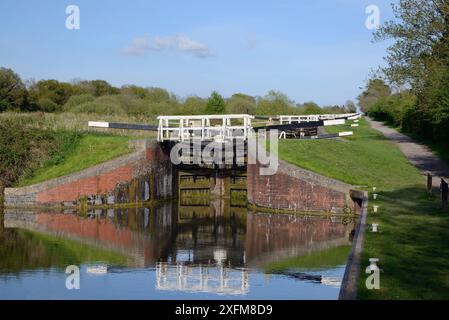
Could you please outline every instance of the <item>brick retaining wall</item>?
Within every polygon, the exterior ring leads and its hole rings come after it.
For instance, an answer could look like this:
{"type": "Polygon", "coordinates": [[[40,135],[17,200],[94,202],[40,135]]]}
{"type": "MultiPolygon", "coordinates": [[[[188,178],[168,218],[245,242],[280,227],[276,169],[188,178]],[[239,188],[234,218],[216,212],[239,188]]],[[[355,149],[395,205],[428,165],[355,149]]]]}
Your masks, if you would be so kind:
{"type": "Polygon", "coordinates": [[[75,173],[36,184],[20,188],[6,188],[4,194],[6,207],[15,206],[62,205],[73,205],[82,197],[110,198],[117,190],[118,186],[129,183],[135,179],[139,179],[144,189],[146,184],[148,191],[142,190],[141,195],[134,200],[142,201],[170,197],[177,191],[173,189],[174,174],[170,161],[156,141],[140,140],[130,141],[131,146],[135,148],[134,152],[75,173]],[[147,178],[145,182],[141,177],[147,178]]]}
{"type": "Polygon", "coordinates": [[[273,175],[259,175],[260,164],[248,164],[247,171],[247,195],[249,203],[261,207],[276,209],[300,211],[340,211],[346,204],[353,209],[354,205],[350,195],[350,191],[353,187],[340,181],[328,178],[293,165],[279,159],[279,166],[277,172],[273,175]]]}

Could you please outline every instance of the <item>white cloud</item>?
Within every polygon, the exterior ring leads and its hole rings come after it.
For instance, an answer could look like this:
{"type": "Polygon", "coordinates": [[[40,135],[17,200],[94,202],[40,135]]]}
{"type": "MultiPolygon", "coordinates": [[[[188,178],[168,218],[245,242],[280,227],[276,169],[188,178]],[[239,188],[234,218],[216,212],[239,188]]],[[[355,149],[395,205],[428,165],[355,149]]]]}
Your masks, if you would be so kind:
{"type": "Polygon", "coordinates": [[[129,45],[122,49],[122,52],[127,55],[142,55],[146,53],[150,48],[150,44],[149,40],[145,37],[140,37],[133,39],[133,40],[130,45],[129,45]]]}
{"type": "Polygon", "coordinates": [[[197,58],[208,58],[214,56],[212,50],[204,44],[193,40],[186,36],[182,35],[176,35],[172,36],[160,36],[150,39],[150,36],[136,37],[129,45],[122,49],[122,52],[127,55],[143,55],[149,51],[173,51],[190,54],[197,58]]]}

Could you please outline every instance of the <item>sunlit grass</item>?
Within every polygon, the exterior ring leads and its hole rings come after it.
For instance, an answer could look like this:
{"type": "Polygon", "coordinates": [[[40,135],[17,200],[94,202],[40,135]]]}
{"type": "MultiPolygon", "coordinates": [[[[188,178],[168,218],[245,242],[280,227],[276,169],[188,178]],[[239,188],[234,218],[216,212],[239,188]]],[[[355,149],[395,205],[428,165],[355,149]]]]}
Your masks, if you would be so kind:
{"type": "Polygon", "coordinates": [[[325,128],[330,132],[354,130],[354,137],[331,140],[284,140],[279,142],[279,153],[281,158],[296,165],[327,176],[341,180],[372,192],[372,187],[377,187],[376,191],[379,195],[377,200],[370,199],[368,220],[369,224],[375,222],[379,223],[381,232],[376,234],[367,232],[363,251],[358,296],[362,299],[432,299],[449,297],[449,212],[443,213],[437,196],[427,195],[425,188],[425,179],[415,167],[411,165],[395,144],[387,140],[378,132],[371,127],[362,119],[359,127],[340,126],[325,128]],[[368,290],[365,286],[366,275],[365,270],[372,256],[380,259],[379,265],[381,269],[380,290],[368,290]],[[373,204],[380,206],[377,215],[372,212],[373,204]]]}
{"type": "Polygon", "coordinates": [[[130,152],[128,145],[129,137],[123,136],[116,136],[93,134],[84,134],[77,143],[67,150],[62,150],[62,160],[56,164],[51,160],[43,164],[43,166],[35,170],[30,174],[22,179],[18,185],[23,186],[41,182],[82,170],[130,152]]]}

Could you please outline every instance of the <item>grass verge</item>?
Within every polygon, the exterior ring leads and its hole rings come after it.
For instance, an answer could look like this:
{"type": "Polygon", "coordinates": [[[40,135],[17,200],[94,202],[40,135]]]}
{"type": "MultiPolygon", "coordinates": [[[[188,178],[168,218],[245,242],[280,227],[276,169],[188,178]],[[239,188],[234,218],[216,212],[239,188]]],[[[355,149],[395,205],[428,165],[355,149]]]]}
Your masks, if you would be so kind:
{"type": "MultiPolygon", "coordinates": [[[[449,298],[449,292],[449,214],[442,212],[438,198],[427,194],[425,188],[425,178],[408,161],[394,143],[385,139],[382,134],[370,127],[365,121],[361,119],[359,127],[353,128],[354,136],[335,140],[280,140],[279,145],[279,154],[282,159],[309,170],[358,186],[362,189],[371,191],[374,186],[379,196],[377,200],[370,199],[368,223],[379,222],[381,232],[377,234],[367,232],[362,258],[362,267],[359,286],[359,299],[426,299],[449,298]],[[366,275],[365,271],[370,257],[376,257],[380,259],[379,265],[381,269],[380,290],[368,290],[365,285],[366,275]],[[379,205],[379,213],[373,214],[372,205],[379,205]]],[[[348,126],[329,127],[328,132],[348,130],[348,126]]]]}
{"type": "Polygon", "coordinates": [[[88,133],[73,136],[69,135],[59,134],[60,143],[60,147],[49,156],[51,157],[38,168],[29,173],[19,180],[18,186],[24,186],[41,182],[85,169],[95,165],[125,154],[129,152],[128,142],[129,138],[125,136],[117,136],[88,133]]]}

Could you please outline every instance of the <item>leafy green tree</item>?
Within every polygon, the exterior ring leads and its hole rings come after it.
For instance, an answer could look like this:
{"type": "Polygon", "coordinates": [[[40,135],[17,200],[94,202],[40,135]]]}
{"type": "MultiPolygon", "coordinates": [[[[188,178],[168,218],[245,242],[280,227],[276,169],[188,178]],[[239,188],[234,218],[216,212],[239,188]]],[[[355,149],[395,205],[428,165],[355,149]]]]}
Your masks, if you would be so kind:
{"type": "Polygon", "coordinates": [[[397,126],[401,126],[403,123],[404,115],[412,108],[416,105],[416,96],[408,90],[402,92],[394,94],[390,96],[382,98],[373,104],[370,110],[369,115],[377,120],[384,121],[392,125],[397,126]]]}
{"type": "Polygon", "coordinates": [[[24,84],[21,79],[20,76],[10,69],[1,67],[0,70],[0,112],[8,110],[22,110],[27,108],[27,91],[24,84]]]}
{"type": "Polygon", "coordinates": [[[387,66],[381,70],[386,78],[392,83],[398,85],[405,85],[411,89],[416,98],[416,104],[403,112],[402,126],[404,130],[418,134],[425,138],[440,142],[449,146],[449,94],[449,0],[400,0],[398,4],[393,6],[395,19],[387,22],[375,33],[374,38],[378,41],[388,39],[395,40],[388,50],[387,66]]]}
{"type": "Polygon", "coordinates": [[[117,94],[120,92],[118,88],[111,86],[107,81],[101,80],[83,80],[75,83],[74,85],[76,94],[90,94],[96,97],[107,95],[112,95],[117,94]]]}
{"type": "Polygon", "coordinates": [[[374,35],[374,40],[379,41],[389,39],[393,39],[397,40],[388,48],[388,55],[385,59],[388,65],[382,70],[389,81],[398,85],[408,84],[417,89],[425,85],[425,79],[428,72],[428,66],[438,59],[440,55],[438,51],[447,44],[449,33],[449,2],[446,0],[400,0],[398,4],[392,4],[395,20],[387,21],[374,35]]]}
{"type": "Polygon", "coordinates": [[[170,96],[169,92],[165,89],[156,87],[149,87],[151,88],[147,88],[147,96],[148,100],[152,103],[158,103],[170,101],[170,96]]]}
{"type": "Polygon", "coordinates": [[[37,104],[40,110],[51,112],[61,110],[63,106],[74,92],[73,88],[71,84],[57,81],[58,80],[41,80],[36,83],[32,84],[29,90],[32,101],[37,104]]]}
{"type": "Polygon", "coordinates": [[[206,108],[207,102],[206,100],[196,96],[190,96],[183,102],[180,108],[180,112],[181,114],[190,115],[188,114],[197,115],[206,113],[206,108]]]}
{"type": "Polygon", "coordinates": [[[322,107],[321,109],[320,106],[314,102],[307,102],[299,106],[299,110],[300,114],[311,115],[315,114],[319,114],[323,113],[322,107]]]}
{"type": "Polygon", "coordinates": [[[134,85],[125,85],[120,88],[120,93],[122,94],[129,95],[133,95],[139,98],[143,99],[148,97],[149,95],[148,89],[134,85]]]}
{"type": "Polygon", "coordinates": [[[223,98],[217,91],[213,91],[207,102],[206,108],[205,110],[207,114],[220,114],[224,113],[225,109],[225,102],[223,98]]]}
{"type": "Polygon", "coordinates": [[[277,91],[271,90],[260,100],[257,106],[256,113],[262,115],[289,115],[287,114],[297,113],[297,108],[295,108],[293,103],[288,97],[288,96],[281,92],[277,91]]]}
{"type": "Polygon", "coordinates": [[[256,110],[256,101],[254,97],[245,94],[239,93],[232,95],[232,97],[226,102],[226,112],[232,114],[254,114],[256,110]]]}
{"type": "Polygon", "coordinates": [[[369,112],[371,106],[379,100],[387,97],[391,95],[391,89],[383,80],[379,79],[371,79],[368,83],[365,90],[358,97],[359,106],[363,112],[369,112]]]}
{"type": "Polygon", "coordinates": [[[70,97],[63,107],[63,111],[71,111],[79,105],[85,103],[89,102],[93,102],[95,99],[92,95],[88,94],[82,94],[80,95],[74,95],[70,97]]]}
{"type": "Polygon", "coordinates": [[[322,108],[322,112],[326,114],[331,114],[346,113],[346,110],[344,106],[334,105],[332,106],[325,106],[322,108]]]}

